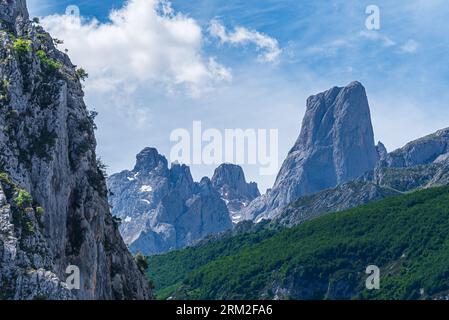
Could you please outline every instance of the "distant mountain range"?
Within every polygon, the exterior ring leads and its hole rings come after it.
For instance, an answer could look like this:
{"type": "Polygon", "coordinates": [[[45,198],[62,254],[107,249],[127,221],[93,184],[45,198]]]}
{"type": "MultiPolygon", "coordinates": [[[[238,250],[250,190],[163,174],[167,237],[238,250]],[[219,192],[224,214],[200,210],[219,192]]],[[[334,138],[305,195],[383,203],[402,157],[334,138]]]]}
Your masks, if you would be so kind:
{"type": "Polygon", "coordinates": [[[219,235],[211,236],[192,247],[149,258],[148,276],[156,283],[158,299],[350,299],[449,299],[447,278],[449,262],[448,247],[449,235],[449,127],[412,142],[389,154],[382,143],[374,144],[368,105],[364,88],[359,82],[353,82],[348,87],[331,89],[308,99],[306,114],[300,136],[283,165],[272,190],[254,200],[239,212],[246,221],[237,224],[233,230],[219,235]],[[380,290],[367,290],[365,285],[367,277],[366,268],[373,265],[380,269],[380,290]]]}
{"type": "Polygon", "coordinates": [[[170,164],[155,148],[146,148],[137,155],[135,167],[106,178],[105,167],[96,155],[95,114],[87,110],[81,81],[87,76],[84,70],[72,64],[67,54],[58,50],[52,37],[40,26],[37,19],[30,21],[25,0],[1,0],[0,5],[0,193],[0,300],[135,299],[153,299],[154,295],[152,284],[145,275],[146,261],[139,252],[150,257],[148,275],[155,283],[160,298],[207,299],[341,299],[367,298],[408,299],[449,299],[449,188],[449,128],[411,142],[402,148],[389,153],[382,143],[375,144],[367,96],[361,83],[353,82],[345,87],[335,87],[309,98],[300,135],[284,162],[272,189],[261,195],[255,182],[247,182],[242,167],[223,163],[212,176],[194,182],[189,167],[183,164],[170,164]],[[363,286],[365,268],[373,263],[381,269],[383,290],[366,292],[363,286]],[[74,290],[67,282],[68,270],[79,270],[79,287],[74,290]]]}
{"type": "Polygon", "coordinates": [[[113,214],[121,219],[120,230],[125,241],[129,246],[130,250],[135,253],[140,252],[147,255],[157,254],[191,245],[209,235],[219,233],[232,228],[234,222],[240,221],[239,211],[260,195],[256,183],[246,183],[243,171],[238,165],[224,164],[216,169],[212,180],[206,177],[199,182],[194,182],[188,166],[173,163],[169,169],[166,158],[158,153],[155,148],[148,148],[137,154],[137,161],[133,170],[129,171],[125,170],[108,178],[107,182],[110,193],[110,202],[113,214]]]}
{"type": "Polygon", "coordinates": [[[267,219],[291,227],[321,215],[351,208],[391,196],[436,186],[449,184],[449,129],[441,130],[433,134],[409,143],[404,147],[389,154],[381,142],[375,144],[366,90],[360,82],[353,82],[345,87],[335,87],[307,99],[307,107],[300,135],[283,164],[272,189],[261,196],[255,183],[247,183],[242,168],[231,164],[224,164],[217,169],[212,179],[205,178],[199,183],[193,182],[188,166],[175,164],[169,169],[166,158],[159,155],[156,149],[146,149],[137,156],[136,167],[131,171],[124,171],[108,178],[108,186],[111,192],[110,200],[113,214],[122,219],[120,230],[131,251],[150,255],[190,246],[210,235],[220,233],[245,220],[260,222],[267,219]]]}

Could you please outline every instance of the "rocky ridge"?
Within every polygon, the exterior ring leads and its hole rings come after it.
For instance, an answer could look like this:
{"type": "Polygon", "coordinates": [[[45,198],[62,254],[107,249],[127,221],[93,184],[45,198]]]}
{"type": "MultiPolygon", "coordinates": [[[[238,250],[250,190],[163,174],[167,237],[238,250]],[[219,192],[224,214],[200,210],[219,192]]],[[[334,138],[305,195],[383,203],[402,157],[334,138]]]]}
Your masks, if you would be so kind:
{"type": "Polygon", "coordinates": [[[303,197],[292,203],[279,215],[274,220],[289,227],[300,224],[315,217],[328,213],[341,211],[391,196],[439,186],[449,185],[449,127],[425,137],[411,142],[404,147],[390,153],[385,153],[375,169],[354,180],[340,185],[335,188],[322,191],[312,195],[303,197]]]}
{"type": "Polygon", "coordinates": [[[205,177],[199,182],[194,182],[188,165],[173,164],[169,169],[167,159],[154,148],[147,148],[138,154],[136,164],[133,170],[126,170],[108,177],[108,185],[111,193],[109,197],[113,214],[121,219],[120,231],[132,252],[140,252],[147,255],[157,254],[191,245],[209,235],[219,233],[233,227],[226,204],[219,193],[215,189],[210,179],[205,177]]]}

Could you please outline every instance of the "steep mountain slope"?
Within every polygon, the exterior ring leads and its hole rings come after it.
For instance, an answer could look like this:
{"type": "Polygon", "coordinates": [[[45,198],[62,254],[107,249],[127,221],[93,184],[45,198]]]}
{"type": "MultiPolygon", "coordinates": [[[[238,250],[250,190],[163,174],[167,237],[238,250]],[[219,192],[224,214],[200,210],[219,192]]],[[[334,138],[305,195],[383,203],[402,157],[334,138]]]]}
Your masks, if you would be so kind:
{"type": "Polygon", "coordinates": [[[260,196],[260,193],[258,189],[257,184],[253,182],[247,184],[243,170],[240,166],[231,164],[221,164],[215,171],[211,180],[214,189],[218,191],[223,199],[226,203],[233,223],[237,223],[241,221],[243,217],[238,213],[248,205],[251,201],[260,196]]]}
{"type": "Polygon", "coordinates": [[[137,155],[137,163],[132,171],[125,170],[108,178],[108,186],[111,193],[109,197],[113,214],[122,219],[120,229],[125,241],[133,252],[140,252],[147,255],[155,254],[188,246],[210,234],[214,234],[232,228],[232,223],[225,203],[208,178],[204,178],[198,183],[194,182],[188,167],[184,165],[174,164],[169,169],[166,158],[159,154],[155,148],[147,148],[137,155]]]}
{"type": "Polygon", "coordinates": [[[389,154],[382,162],[381,166],[388,167],[394,167],[398,168],[405,167],[410,167],[434,162],[436,163],[449,159],[449,128],[446,128],[424,137],[411,142],[405,146],[389,154]]]}
{"type": "Polygon", "coordinates": [[[333,189],[326,190],[313,195],[301,197],[296,201],[286,207],[282,214],[273,219],[277,222],[287,226],[294,226],[316,217],[327,213],[336,212],[359,206],[364,204],[391,196],[433,187],[440,186],[449,185],[449,160],[441,160],[434,163],[425,164],[409,167],[394,168],[390,167],[383,168],[379,167],[359,178],[341,185],[333,189]]]}
{"type": "Polygon", "coordinates": [[[147,281],[134,262],[123,241],[109,211],[105,181],[101,165],[97,161],[95,152],[96,142],[93,130],[93,120],[83,101],[83,93],[76,68],[65,54],[57,50],[51,37],[40,27],[28,21],[25,0],[1,0],[0,5],[0,171],[2,177],[0,199],[0,274],[1,299],[28,299],[39,298],[62,299],[70,298],[91,299],[144,299],[152,297],[147,281]],[[69,291],[65,288],[66,268],[70,265],[78,266],[81,274],[81,289],[69,291]]]}
{"type": "Polygon", "coordinates": [[[271,218],[277,215],[284,206],[304,195],[308,195],[331,188],[360,176],[375,167],[380,157],[374,143],[374,138],[368,102],[364,87],[358,82],[354,82],[343,88],[336,87],[312,97],[307,100],[307,108],[299,138],[284,162],[277,177],[274,187],[270,192],[257,199],[241,212],[245,219],[259,221],[263,218],[271,218]]]}
{"type": "Polygon", "coordinates": [[[347,211],[321,217],[292,228],[276,232],[267,228],[245,234],[231,235],[220,240],[208,242],[203,245],[149,258],[149,277],[154,279],[162,297],[197,299],[427,299],[446,299],[449,291],[447,279],[449,268],[449,187],[440,187],[397,196],[347,211]],[[380,290],[369,291],[364,287],[368,275],[364,272],[369,264],[380,267],[380,290]],[[184,268],[177,268],[181,262],[184,268]]]}

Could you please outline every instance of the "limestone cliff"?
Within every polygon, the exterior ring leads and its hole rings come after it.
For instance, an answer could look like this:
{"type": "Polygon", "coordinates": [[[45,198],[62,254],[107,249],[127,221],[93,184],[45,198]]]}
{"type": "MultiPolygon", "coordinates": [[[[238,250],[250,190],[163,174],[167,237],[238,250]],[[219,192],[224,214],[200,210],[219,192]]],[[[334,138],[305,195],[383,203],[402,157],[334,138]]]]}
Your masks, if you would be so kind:
{"type": "Polygon", "coordinates": [[[241,212],[246,219],[253,219],[257,221],[263,218],[271,218],[277,215],[287,205],[302,196],[311,194],[334,187],[357,177],[374,168],[379,160],[379,156],[374,141],[374,137],[368,101],[364,87],[358,82],[353,82],[345,87],[336,87],[324,92],[308,98],[306,112],[303,122],[300,136],[288,155],[281,168],[273,188],[268,193],[257,199],[241,212]]]}
{"type": "Polygon", "coordinates": [[[79,73],[67,56],[56,48],[53,39],[39,26],[29,21],[25,0],[0,0],[0,169],[3,179],[0,195],[0,283],[2,299],[34,299],[38,298],[59,299],[146,299],[152,297],[148,284],[122,240],[115,222],[110,214],[102,165],[97,161],[93,119],[83,101],[83,92],[79,73]],[[69,291],[65,288],[66,268],[70,265],[76,265],[81,271],[81,289],[69,291]]]}

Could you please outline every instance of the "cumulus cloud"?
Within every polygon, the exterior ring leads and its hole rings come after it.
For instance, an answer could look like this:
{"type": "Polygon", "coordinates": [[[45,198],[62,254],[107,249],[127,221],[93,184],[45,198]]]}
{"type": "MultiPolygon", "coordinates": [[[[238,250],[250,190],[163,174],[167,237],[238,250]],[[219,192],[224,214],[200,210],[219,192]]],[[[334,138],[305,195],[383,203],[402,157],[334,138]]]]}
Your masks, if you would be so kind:
{"type": "Polygon", "coordinates": [[[228,32],[223,24],[217,20],[212,20],[209,26],[209,33],[213,36],[218,38],[222,44],[227,43],[236,45],[239,44],[245,45],[246,44],[254,44],[261,53],[259,56],[259,60],[265,62],[272,62],[278,59],[282,51],[280,48],[277,40],[262,33],[242,27],[236,27],[233,32],[228,32]]]}
{"type": "Polygon", "coordinates": [[[96,20],[87,20],[82,17],[77,17],[65,15],[55,15],[44,17],[41,21],[42,25],[54,36],[64,40],[64,47],[68,49],[74,63],[87,69],[91,77],[88,83],[88,90],[109,91],[125,86],[127,91],[142,85],[161,84],[170,89],[187,89],[190,94],[197,95],[215,83],[225,80],[230,80],[231,74],[230,70],[220,64],[212,57],[205,56],[202,50],[203,40],[202,30],[197,21],[180,13],[175,13],[169,2],[164,0],[131,0],[122,8],[111,12],[109,23],[101,23],[96,20]]]}

